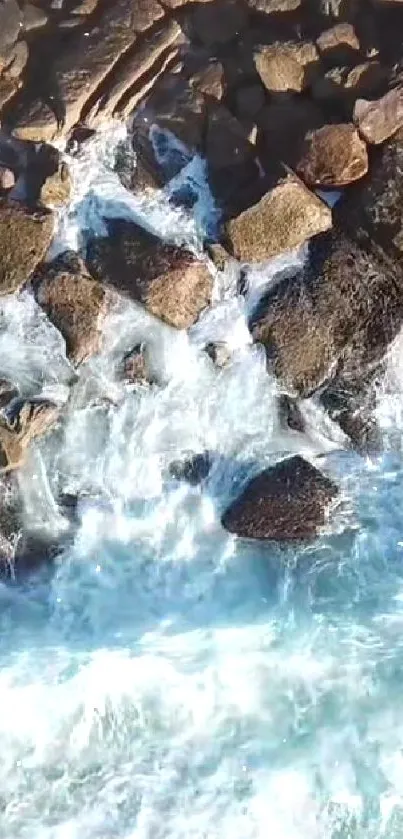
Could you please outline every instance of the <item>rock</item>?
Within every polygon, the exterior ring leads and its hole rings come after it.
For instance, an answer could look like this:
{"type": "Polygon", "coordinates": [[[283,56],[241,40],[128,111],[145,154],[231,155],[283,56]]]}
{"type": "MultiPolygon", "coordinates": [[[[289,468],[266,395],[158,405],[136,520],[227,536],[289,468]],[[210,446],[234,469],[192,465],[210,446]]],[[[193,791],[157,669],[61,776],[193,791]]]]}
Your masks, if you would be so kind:
{"type": "Polygon", "coordinates": [[[235,106],[237,115],[240,119],[253,120],[261,111],[265,104],[266,100],[265,94],[263,88],[258,84],[250,84],[239,88],[236,93],[235,98],[236,104],[235,106]]]}
{"type": "Polygon", "coordinates": [[[343,187],[363,177],[368,172],[368,158],[366,145],[359,135],[353,124],[323,125],[323,127],[310,133],[307,137],[302,155],[297,167],[298,173],[309,186],[343,187]]]}
{"type": "Polygon", "coordinates": [[[204,153],[210,167],[214,169],[241,165],[255,156],[255,150],[248,138],[246,130],[224,105],[212,102],[208,107],[204,153]]]}
{"type": "Polygon", "coordinates": [[[316,44],[322,59],[327,64],[331,66],[354,64],[360,51],[360,44],[354,27],[349,23],[339,23],[324,31],[316,40],[316,44]]]}
{"type": "Polygon", "coordinates": [[[234,263],[233,259],[225,248],[219,243],[207,243],[207,252],[216,269],[219,271],[224,271],[228,263],[232,261],[234,263]]]}
{"type": "Polygon", "coordinates": [[[26,282],[44,256],[50,244],[52,238],[54,225],[53,214],[44,211],[28,209],[22,205],[3,198],[0,202],[0,294],[9,294],[15,291],[26,282]]]}
{"type": "Polygon", "coordinates": [[[0,166],[0,190],[10,190],[14,186],[15,182],[15,177],[13,172],[9,169],[3,166],[0,166]]]}
{"type": "Polygon", "coordinates": [[[352,186],[340,201],[340,205],[335,208],[338,223],[351,237],[364,244],[369,240],[379,245],[394,259],[401,261],[403,256],[403,219],[402,215],[403,195],[403,129],[374,151],[369,174],[363,181],[352,186]]]}
{"type": "Polygon", "coordinates": [[[352,69],[348,67],[338,67],[328,71],[324,76],[314,81],[312,88],[312,95],[319,101],[337,100],[344,101],[348,107],[359,97],[379,94],[387,79],[387,71],[378,60],[363,62],[352,69]]]}
{"type": "Polygon", "coordinates": [[[218,368],[223,368],[228,365],[231,358],[231,352],[229,346],[225,342],[221,341],[208,343],[204,348],[206,353],[218,368]]]}
{"type": "Polygon", "coordinates": [[[138,133],[142,125],[142,133],[149,137],[150,125],[156,125],[159,129],[170,132],[189,150],[200,151],[203,145],[206,117],[206,103],[204,95],[182,80],[168,75],[163,81],[153,92],[135,121],[138,133]]]}
{"type": "Polygon", "coordinates": [[[145,348],[143,344],[138,344],[125,357],[123,361],[123,379],[129,384],[144,384],[151,383],[151,378],[145,352],[145,348]]]}
{"type": "Polygon", "coordinates": [[[300,409],[296,400],[284,393],[277,398],[277,404],[279,415],[280,427],[286,430],[290,430],[304,433],[305,429],[305,421],[300,409]]]}
{"type": "Polygon", "coordinates": [[[109,237],[91,240],[88,251],[88,263],[94,276],[141,304],[154,316],[179,329],[186,329],[196,321],[201,311],[210,304],[213,281],[205,262],[201,261],[186,249],[164,243],[152,234],[133,223],[119,220],[107,220],[109,237]]]}
{"type": "Polygon", "coordinates": [[[99,0],[80,0],[80,2],[74,5],[74,14],[79,15],[84,15],[86,16],[92,14],[98,6],[99,0]]]}
{"type": "Polygon", "coordinates": [[[33,440],[44,435],[53,427],[59,416],[60,410],[58,406],[46,400],[21,400],[18,406],[14,409],[13,416],[10,420],[0,419],[0,467],[6,471],[14,470],[23,464],[30,444],[33,440]]]}
{"type": "Polygon", "coordinates": [[[189,83],[192,89],[196,90],[200,94],[215,98],[220,102],[224,94],[225,86],[225,75],[222,63],[214,59],[212,59],[204,66],[197,71],[192,73],[189,79],[189,83]]]}
{"type": "Polygon", "coordinates": [[[56,207],[66,203],[70,198],[72,186],[70,174],[67,164],[65,162],[61,162],[58,167],[57,171],[47,177],[44,182],[40,192],[40,201],[47,206],[56,207]]]}
{"type": "Polygon", "coordinates": [[[301,156],[306,133],[323,125],[324,119],[322,112],[314,103],[295,96],[284,102],[272,102],[264,107],[257,118],[260,129],[260,137],[258,141],[258,154],[266,171],[279,175],[279,164],[282,162],[294,168],[301,156]]]}
{"type": "Polygon", "coordinates": [[[46,25],[48,20],[48,17],[45,11],[37,5],[30,3],[24,3],[23,8],[23,29],[27,32],[40,28],[46,25]]]}
{"type": "Polygon", "coordinates": [[[3,79],[8,80],[18,80],[24,69],[27,63],[29,55],[29,51],[27,43],[24,41],[18,41],[9,53],[2,75],[3,79]]]}
{"type": "Polygon", "coordinates": [[[191,37],[208,46],[225,44],[239,36],[247,24],[248,17],[246,8],[240,0],[217,0],[213,3],[205,3],[197,4],[191,15],[191,37]]]}
{"type": "Polygon", "coordinates": [[[72,251],[63,254],[52,263],[44,265],[42,269],[36,273],[33,279],[34,292],[37,302],[66,341],[66,353],[72,363],[80,364],[99,351],[101,338],[100,325],[107,312],[107,299],[105,291],[101,284],[90,276],[83,262],[72,251]]]}
{"type": "Polygon", "coordinates": [[[6,104],[13,98],[21,86],[20,80],[0,78],[0,112],[3,107],[6,104]]]}
{"type": "Polygon", "coordinates": [[[242,493],[223,515],[222,522],[224,528],[240,537],[264,540],[286,541],[311,539],[317,535],[319,529],[325,525],[329,505],[338,493],[336,485],[319,470],[299,456],[295,456],[282,461],[260,473],[249,482],[242,493]]]}
{"type": "Polygon", "coordinates": [[[249,8],[268,15],[280,13],[288,13],[293,12],[301,7],[302,3],[302,0],[247,0],[249,8]]]}
{"type": "Polygon", "coordinates": [[[355,104],[353,118],[361,135],[368,143],[377,145],[382,143],[398,131],[403,125],[403,88],[400,86],[391,90],[381,98],[375,101],[370,101],[363,99],[358,99],[355,104]]]}
{"type": "Polygon", "coordinates": [[[182,480],[187,482],[194,487],[207,478],[211,468],[211,459],[208,452],[203,452],[198,454],[190,456],[180,461],[173,461],[169,467],[169,474],[178,481],[182,480]]]}
{"type": "Polygon", "coordinates": [[[3,66],[2,60],[3,56],[6,56],[11,47],[15,44],[18,38],[22,24],[22,14],[19,6],[16,0],[2,0],[0,7],[0,66],[3,66]]]}
{"type": "Polygon", "coordinates": [[[0,410],[2,410],[8,406],[10,402],[19,397],[19,390],[10,380],[6,379],[0,379],[0,410]]]}
{"type": "Polygon", "coordinates": [[[330,228],[332,224],[331,210],[296,178],[289,176],[266,194],[258,203],[227,223],[225,229],[225,235],[234,256],[241,262],[252,263],[265,261],[298,247],[311,237],[330,228]]]}
{"type": "Polygon", "coordinates": [[[271,93],[301,92],[311,84],[318,72],[319,66],[319,56],[315,45],[310,42],[300,41],[296,42],[279,42],[261,47],[254,55],[256,69],[266,89],[271,93]]]}
{"type": "Polygon", "coordinates": [[[289,393],[307,397],[330,384],[334,387],[337,382],[343,382],[344,408],[348,405],[349,392],[357,394],[383,360],[388,349],[403,324],[403,271],[378,248],[369,242],[366,250],[336,230],[310,241],[309,257],[302,271],[295,276],[283,279],[269,291],[252,320],[251,326],[253,338],[265,346],[269,370],[276,375],[289,393]]]}

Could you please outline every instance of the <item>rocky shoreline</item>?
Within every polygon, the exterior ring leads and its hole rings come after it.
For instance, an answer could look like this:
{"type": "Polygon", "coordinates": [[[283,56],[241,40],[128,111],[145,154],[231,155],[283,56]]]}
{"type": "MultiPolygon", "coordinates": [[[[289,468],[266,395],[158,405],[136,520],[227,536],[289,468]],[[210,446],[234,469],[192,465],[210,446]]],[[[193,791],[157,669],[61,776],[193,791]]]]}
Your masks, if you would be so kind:
{"type": "MultiPolygon", "coordinates": [[[[117,298],[125,296],[174,329],[189,329],[211,302],[214,285],[209,258],[219,271],[234,258],[243,266],[270,260],[309,242],[309,257],[302,268],[270,288],[249,322],[252,338],[265,347],[268,371],[277,378],[282,395],[281,414],[286,425],[304,427],[297,401],[314,395],[359,452],[376,451],[381,444],[373,413],[376,392],[388,350],[403,326],[403,47],[401,43],[403,8],[399,0],[336,0],[213,0],[196,4],[180,0],[0,0],[0,294],[11,295],[27,289],[66,342],[66,356],[75,368],[99,352],[103,321],[117,298]],[[165,242],[132,222],[107,218],[105,237],[88,239],[84,253],[65,252],[49,263],[45,258],[53,237],[56,208],[69,200],[72,185],[66,163],[54,143],[78,150],[110,119],[128,120],[136,167],[115,161],[122,183],[133,191],[162,188],[195,153],[206,161],[210,186],[222,218],[217,238],[206,238],[204,256],[165,242]],[[343,193],[332,211],[325,196],[335,189],[343,193]]],[[[283,540],[313,536],[324,522],[325,510],[337,489],[318,470],[295,457],[255,478],[223,518],[223,525],[240,536],[283,540]],[[269,526],[266,511],[276,509],[276,526],[269,526]]],[[[26,568],[58,550],[53,544],[34,549],[38,537],[22,532],[18,511],[18,470],[32,441],[64,421],[62,408],[46,400],[22,398],[14,382],[1,379],[0,447],[3,482],[2,567],[26,568]]],[[[122,376],[142,386],[152,381],[143,344],[122,360],[122,376]]],[[[217,367],[231,362],[226,347],[209,344],[204,348],[217,367]]],[[[198,470],[184,464],[175,473],[196,482],[198,470]]],[[[174,199],[193,204],[189,194],[174,199]]]]}

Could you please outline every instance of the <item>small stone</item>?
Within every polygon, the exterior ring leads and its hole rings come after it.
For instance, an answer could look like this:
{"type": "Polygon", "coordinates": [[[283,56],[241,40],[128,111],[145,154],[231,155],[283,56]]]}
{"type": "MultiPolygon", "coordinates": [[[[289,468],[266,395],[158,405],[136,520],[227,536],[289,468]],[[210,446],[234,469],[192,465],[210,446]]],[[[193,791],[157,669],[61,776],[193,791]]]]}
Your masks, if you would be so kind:
{"type": "Polygon", "coordinates": [[[370,101],[363,99],[358,99],[355,104],[353,117],[354,121],[358,128],[360,133],[368,143],[377,145],[382,143],[398,131],[403,125],[403,87],[398,87],[391,90],[381,98],[375,101],[370,101]]]}
{"type": "Polygon", "coordinates": [[[12,170],[2,166],[0,166],[0,190],[10,190],[15,184],[15,176],[12,170]]]}
{"type": "Polygon", "coordinates": [[[332,225],[332,214],[328,206],[312,193],[296,178],[289,176],[270,191],[256,204],[228,222],[225,228],[225,237],[235,257],[240,261],[246,263],[253,263],[265,261],[294,249],[302,244],[312,236],[330,229],[332,225]]]}
{"type": "Polygon", "coordinates": [[[368,158],[366,144],[360,137],[354,125],[350,124],[331,124],[310,133],[307,137],[302,156],[297,168],[298,173],[309,186],[343,187],[363,177],[368,172],[368,158]]]}
{"type": "Polygon", "coordinates": [[[326,522],[328,507],[338,493],[336,485],[319,470],[298,455],[279,462],[273,467],[266,469],[250,481],[242,493],[223,515],[222,522],[224,528],[240,537],[276,541],[304,540],[314,538],[326,522]]]}

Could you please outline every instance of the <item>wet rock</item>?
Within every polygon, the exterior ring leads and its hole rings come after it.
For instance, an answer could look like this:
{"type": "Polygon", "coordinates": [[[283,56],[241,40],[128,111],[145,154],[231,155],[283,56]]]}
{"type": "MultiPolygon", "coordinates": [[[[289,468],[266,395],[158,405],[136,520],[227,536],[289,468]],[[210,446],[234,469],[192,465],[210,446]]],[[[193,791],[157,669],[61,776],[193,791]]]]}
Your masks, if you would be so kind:
{"type": "Polygon", "coordinates": [[[360,44],[354,27],[349,23],[344,22],[335,25],[321,33],[316,42],[321,57],[325,63],[331,66],[346,65],[356,62],[360,49],[360,44]]]}
{"type": "Polygon", "coordinates": [[[72,252],[66,252],[52,263],[44,265],[42,269],[35,274],[33,284],[36,300],[66,341],[66,353],[72,363],[80,364],[99,351],[101,338],[100,326],[108,308],[105,290],[100,283],[89,275],[83,262],[72,252]]]}
{"type": "Polygon", "coordinates": [[[284,393],[277,398],[277,404],[279,415],[280,426],[285,430],[289,429],[296,432],[304,433],[305,429],[305,423],[304,418],[296,400],[284,393]]]}
{"type": "Polygon", "coordinates": [[[14,186],[15,182],[15,176],[12,170],[2,166],[0,166],[0,189],[6,191],[10,190],[14,186]]]}
{"type": "Polygon", "coordinates": [[[163,82],[151,95],[135,123],[138,133],[142,127],[143,133],[149,136],[150,125],[156,125],[161,131],[168,131],[190,150],[198,151],[202,149],[204,136],[206,116],[206,106],[205,97],[197,89],[190,87],[188,83],[171,76],[164,78],[163,82]]]}
{"type": "Polygon", "coordinates": [[[40,190],[40,201],[47,206],[56,207],[61,205],[69,200],[71,193],[72,186],[71,179],[68,167],[65,162],[61,162],[58,166],[57,171],[47,176],[40,190]]]}
{"type": "Polygon", "coordinates": [[[288,392],[306,397],[327,386],[343,382],[344,408],[348,405],[350,392],[356,394],[383,360],[388,349],[403,324],[403,275],[401,269],[386,257],[382,251],[369,243],[365,250],[337,230],[310,241],[309,258],[302,271],[292,277],[287,277],[270,290],[252,320],[253,339],[265,345],[268,369],[277,376],[288,392]]]}
{"type": "Polygon", "coordinates": [[[359,135],[353,124],[340,124],[336,125],[328,125],[310,133],[307,137],[300,161],[297,167],[298,173],[309,186],[317,186],[342,187],[362,178],[368,171],[368,158],[366,145],[359,135]]]}
{"type": "Polygon", "coordinates": [[[238,37],[247,24],[248,15],[246,6],[239,0],[217,0],[213,3],[202,3],[197,5],[191,15],[191,36],[207,46],[225,44],[238,37]]]}
{"type": "Polygon", "coordinates": [[[11,402],[19,396],[19,390],[10,380],[6,379],[0,379],[0,410],[2,410],[8,406],[10,402],[11,402]]]}
{"type": "Polygon", "coordinates": [[[403,222],[402,218],[403,186],[403,131],[401,130],[375,151],[368,176],[361,182],[351,187],[334,210],[339,224],[351,237],[363,242],[371,240],[381,246],[391,257],[400,261],[403,255],[403,222]]]}
{"type": "Polygon", "coordinates": [[[54,223],[52,214],[38,209],[31,210],[21,205],[6,199],[0,199],[0,294],[8,294],[13,292],[29,279],[36,267],[42,260],[50,244],[52,238],[54,223]]]}
{"type": "Polygon", "coordinates": [[[224,528],[240,537],[264,540],[284,541],[309,539],[315,537],[320,529],[326,523],[328,507],[338,492],[336,485],[319,470],[299,456],[295,456],[282,461],[260,473],[248,483],[243,492],[224,514],[222,521],[224,528]]]}
{"type": "Polygon", "coordinates": [[[241,165],[255,156],[255,149],[249,140],[247,131],[225,106],[215,103],[211,103],[208,108],[204,153],[211,168],[217,169],[241,165]]]}
{"type": "Polygon", "coordinates": [[[185,481],[194,486],[199,484],[208,477],[211,467],[211,458],[208,452],[204,452],[198,454],[189,456],[183,460],[172,462],[169,467],[169,472],[171,476],[177,480],[185,481]]]}
{"type": "Polygon", "coordinates": [[[358,99],[355,104],[353,118],[361,135],[368,143],[377,145],[384,142],[399,130],[403,125],[403,87],[398,87],[393,89],[376,101],[371,101],[363,99],[358,99]]]}
{"type": "Polygon", "coordinates": [[[123,361],[123,379],[129,384],[144,384],[151,383],[152,379],[149,368],[146,356],[145,348],[144,344],[138,344],[125,357],[123,361]]]}
{"type": "Polygon", "coordinates": [[[300,158],[307,133],[323,125],[324,119],[322,112],[314,103],[295,96],[284,102],[271,102],[265,106],[258,116],[258,123],[260,130],[260,137],[258,143],[258,153],[265,169],[270,172],[278,172],[280,161],[294,167],[300,158]]]}
{"type": "Polygon", "coordinates": [[[255,53],[254,58],[256,69],[266,89],[271,93],[301,92],[312,83],[319,70],[319,56],[315,45],[310,42],[300,41],[296,42],[279,42],[262,47],[255,53]]]}
{"type": "Polygon", "coordinates": [[[229,346],[225,342],[221,341],[211,342],[206,345],[204,349],[206,353],[213,362],[218,368],[223,368],[228,365],[231,357],[231,352],[229,346]]]}
{"type": "Polygon", "coordinates": [[[186,329],[196,321],[200,313],[210,302],[212,290],[212,279],[205,262],[201,261],[184,248],[166,244],[147,231],[133,223],[119,220],[106,221],[110,237],[91,240],[88,251],[88,262],[91,271],[98,279],[109,284],[145,307],[154,316],[179,329],[186,329]]]}
{"type": "Polygon", "coordinates": [[[13,407],[13,413],[9,420],[0,418],[0,468],[6,471],[14,470],[23,464],[29,447],[33,440],[41,437],[51,429],[56,423],[61,410],[55,404],[45,400],[21,400],[19,404],[13,407]]]}
{"type": "Polygon", "coordinates": [[[4,0],[0,5],[0,67],[3,66],[3,57],[6,56],[11,47],[15,44],[19,36],[22,24],[22,14],[19,6],[16,0],[4,0]]]}
{"type": "Polygon", "coordinates": [[[268,15],[280,13],[288,13],[293,12],[300,8],[302,4],[302,0],[247,0],[249,7],[255,10],[268,15]]]}
{"type": "Polygon", "coordinates": [[[332,224],[332,217],[330,209],[312,193],[298,179],[289,176],[266,194],[258,203],[228,222],[225,227],[225,238],[233,254],[239,261],[249,263],[265,261],[298,247],[311,237],[330,228],[332,224]]]}

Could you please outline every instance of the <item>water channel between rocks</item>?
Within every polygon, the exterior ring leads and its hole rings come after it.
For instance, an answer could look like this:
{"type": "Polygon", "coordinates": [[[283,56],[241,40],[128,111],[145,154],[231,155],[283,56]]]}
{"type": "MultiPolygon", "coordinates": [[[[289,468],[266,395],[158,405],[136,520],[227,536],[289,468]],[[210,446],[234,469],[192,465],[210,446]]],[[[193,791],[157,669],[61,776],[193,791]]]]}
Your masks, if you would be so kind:
{"type": "MultiPolygon", "coordinates": [[[[101,354],[82,366],[63,431],[35,444],[21,478],[28,517],[46,521],[59,517],[54,499],[60,489],[81,495],[78,533],[50,575],[48,571],[19,586],[0,588],[0,836],[6,839],[296,839],[401,839],[403,828],[403,734],[401,686],[403,659],[403,544],[401,520],[403,477],[398,441],[402,426],[402,341],[395,342],[377,411],[386,439],[393,432],[395,453],[367,460],[345,449],[343,437],[311,399],[304,405],[307,433],[281,431],[276,410],[276,382],[266,373],[264,353],[251,343],[245,315],[277,272],[306,257],[303,251],[248,273],[248,295],[238,296],[231,268],[215,277],[215,303],[188,333],[172,330],[129,302],[109,314],[101,354]],[[291,451],[325,465],[341,486],[342,503],[331,527],[306,547],[282,549],[234,539],[220,526],[220,515],[245,479],[291,451]],[[147,337],[153,367],[166,385],[129,389],[113,379],[114,359],[147,337]],[[169,477],[168,465],[186,453],[213,452],[212,470],[202,486],[188,486],[169,477]],[[233,352],[231,365],[218,371],[201,349],[207,340],[227,340],[233,352]]],[[[75,187],[71,204],[61,211],[52,252],[79,245],[85,229],[100,233],[103,215],[138,219],[167,239],[199,249],[201,232],[214,221],[214,207],[204,180],[203,161],[194,158],[184,173],[200,197],[192,214],[173,208],[164,194],[129,195],[112,169],[114,152],[125,131],[114,127],[70,161],[75,187]]],[[[60,336],[26,293],[3,301],[0,340],[0,367],[25,393],[36,392],[64,401],[71,372],[60,336]]]]}

